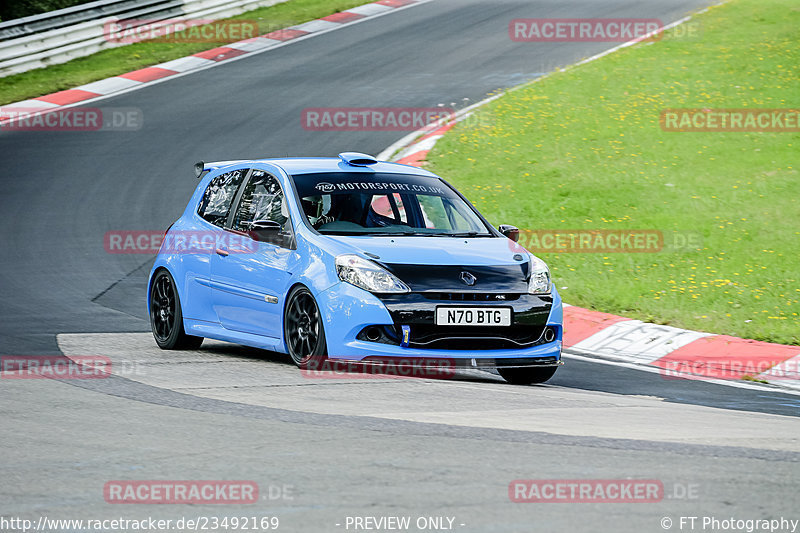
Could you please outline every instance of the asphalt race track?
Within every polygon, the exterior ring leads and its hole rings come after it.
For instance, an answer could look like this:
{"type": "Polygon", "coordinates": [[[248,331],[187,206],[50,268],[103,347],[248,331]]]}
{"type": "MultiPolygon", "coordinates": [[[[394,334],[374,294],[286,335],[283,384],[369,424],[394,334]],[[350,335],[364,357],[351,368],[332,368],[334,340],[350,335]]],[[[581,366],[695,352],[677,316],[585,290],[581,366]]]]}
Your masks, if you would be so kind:
{"type": "Polygon", "coordinates": [[[421,5],[91,104],[97,107],[140,108],[145,127],[134,132],[5,132],[0,135],[3,193],[0,198],[4,252],[0,258],[0,355],[106,355],[114,362],[115,376],[94,380],[3,380],[0,384],[3,411],[0,516],[64,518],[278,516],[281,531],[346,531],[347,516],[454,517],[452,528],[463,532],[604,531],[638,532],[679,530],[679,516],[800,519],[796,494],[800,463],[800,396],[765,387],[748,389],[662,378],[658,374],[571,358],[547,385],[515,388],[489,373],[465,372],[446,380],[395,379],[338,375],[333,379],[302,375],[284,356],[208,341],[196,352],[161,352],[148,332],[144,295],[151,256],[106,253],[102,238],[108,230],[163,230],[179,215],[196,184],[191,167],[195,161],[302,155],[333,155],[350,149],[375,154],[402,136],[403,132],[313,132],[301,128],[300,113],[306,107],[426,107],[477,102],[496,89],[511,87],[614,46],[610,43],[514,43],[507,33],[512,18],[635,17],[673,21],[710,1],[511,1],[435,0],[421,5]],[[103,500],[103,486],[109,480],[253,480],[260,486],[260,501],[249,505],[112,505],[103,500]],[[656,503],[570,504],[512,503],[508,483],[518,479],[656,479],[664,484],[663,500],[656,503]]]}

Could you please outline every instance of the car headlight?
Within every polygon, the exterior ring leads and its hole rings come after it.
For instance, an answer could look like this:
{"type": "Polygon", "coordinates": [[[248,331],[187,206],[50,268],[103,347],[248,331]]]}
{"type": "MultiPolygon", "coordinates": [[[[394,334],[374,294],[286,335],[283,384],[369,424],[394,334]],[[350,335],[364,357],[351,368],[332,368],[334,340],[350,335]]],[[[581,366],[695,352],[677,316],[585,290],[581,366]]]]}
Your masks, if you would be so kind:
{"type": "Polygon", "coordinates": [[[337,273],[340,280],[374,293],[405,293],[410,292],[410,288],[388,271],[375,263],[357,255],[347,254],[338,256],[335,261],[337,273]]]}
{"type": "Polygon", "coordinates": [[[531,254],[531,274],[528,286],[528,294],[545,294],[550,292],[551,286],[550,272],[545,262],[531,254]]]}

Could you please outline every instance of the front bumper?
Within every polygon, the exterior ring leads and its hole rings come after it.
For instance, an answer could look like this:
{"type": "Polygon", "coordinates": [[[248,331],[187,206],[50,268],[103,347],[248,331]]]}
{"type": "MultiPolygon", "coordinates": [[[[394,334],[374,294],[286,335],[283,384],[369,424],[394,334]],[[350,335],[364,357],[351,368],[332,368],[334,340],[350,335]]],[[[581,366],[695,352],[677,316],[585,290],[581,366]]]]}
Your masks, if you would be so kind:
{"type": "Polygon", "coordinates": [[[439,295],[425,295],[414,293],[381,298],[347,283],[338,283],[316,296],[324,322],[329,359],[357,361],[385,358],[442,358],[457,361],[459,366],[482,368],[518,366],[551,366],[560,364],[562,341],[562,305],[560,297],[554,287],[551,295],[543,296],[520,295],[516,300],[498,300],[464,301],[442,300],[439,295]],[[473,327],[469,333],[461,328],[450,328],[460,342],[451,343],[438,340],[434,319],[435,307],[445,305],[468,306],[500,306],[513,308],[512,328],[516,328],[519,335],[508,342],[478,342],[487,337],[496,337],[490,330],[473,327]],[[363,333],[366,328],[377,325],[398,330],[404,325],[410,326],[411,336],[407,348],[392,339],[383,339],[379,342],[366,341],[363,333]],[[547,326],[554,333],[552,341],[546,342],[542,334],[547,326]]]}

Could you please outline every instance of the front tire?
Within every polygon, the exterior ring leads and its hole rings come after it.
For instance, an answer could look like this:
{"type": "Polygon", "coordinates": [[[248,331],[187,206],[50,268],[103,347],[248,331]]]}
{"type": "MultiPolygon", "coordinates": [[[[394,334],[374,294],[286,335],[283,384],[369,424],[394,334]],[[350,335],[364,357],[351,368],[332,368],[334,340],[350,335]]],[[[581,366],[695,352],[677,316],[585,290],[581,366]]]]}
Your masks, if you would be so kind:
{"type": "Polygon", "coordinates": [[[301,368],[308,368],[325,359],[327,351],[323,324],[319,308],[311,292],[305,286],[297,286],[289,294],[284,313],[284,337],[289,355],[297,366],[301,368]]]}
{"type": "Polygon", "coordinates": [[[166,350],[186,350],[199,348],[203,341],[203,337],[187,335],[184,330],[181,306],[180,301],[173,278],[167,270],[159,270],[152,280],[150,292],[150,318],[151,328],[155,341],[160,348],[166,350]]]}
{"type": "Polygon", "coordinates": [[[515,368],[498,368],[498,373],[509,383],[519,385],[526,385],[536,383],[543,383],[549,380],[555,373],[558,367],[554,366],[552,367],[537,367],[515,368]]]}

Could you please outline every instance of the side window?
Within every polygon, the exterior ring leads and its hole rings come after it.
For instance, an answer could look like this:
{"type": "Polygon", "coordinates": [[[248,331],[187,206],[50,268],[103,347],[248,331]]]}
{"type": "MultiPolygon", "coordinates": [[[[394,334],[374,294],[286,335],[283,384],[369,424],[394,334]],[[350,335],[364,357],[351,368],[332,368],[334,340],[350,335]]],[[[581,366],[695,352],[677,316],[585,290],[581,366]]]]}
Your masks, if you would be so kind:
{"type": "Polygon", "coordinates": [[[479,231],[482,229],[474,226],[453,204],[449,199],[437,196],[429,195],[419,195],[418,197],[425,221],[426,227],[446,229],[452,231],[471,231],[475,230],[479,231]]]}
{"type": "Polygon", "coordinates": [[[429,195],[419,195],[418,198],[425,222],[425,227],[430,228],[435,228],[450,229],[451,227],[441,197],[429,195]]]}
{"type": "Polygon", "coordinates": [[[449,200],[445,199],[443,200],[446,212],[451,224],[452,229],[458,231],[469,231],[478,230],[479,228],[474,227],[454,205],[449,200]]]}
{"type": "Polygon", "coordinates": [[[242,169],[222,174],[211,180],[204,194],[198,210],[198,215],[207,221],[220,227],[224,227],[234,198],[239,187],[247,171],[242,169]]]}
{"type": "Polygon", "coordinates": [[[259,170],[254,170],[249,180],[245,186],[237,209],[234,215],[231,229],[243,232],[250,232],[252,223],[259,221],[271,221],[280,225],[280,230],[276,233],[275,238],[268,241],[281,246],[290,246],[292,228],[285,196],[277,180],[266,172],[259,170]]]}
{"type": "Polygon", "coordinates": [[[408,224],[404,203],[399,193],[392,193],[394,194],[378,195],[373,196],[370,204],[372,217],[368,217],[368,222],[375,222],[372,224],[368,224],[368,226],[384,226],[388,224],[408,224]]]}

